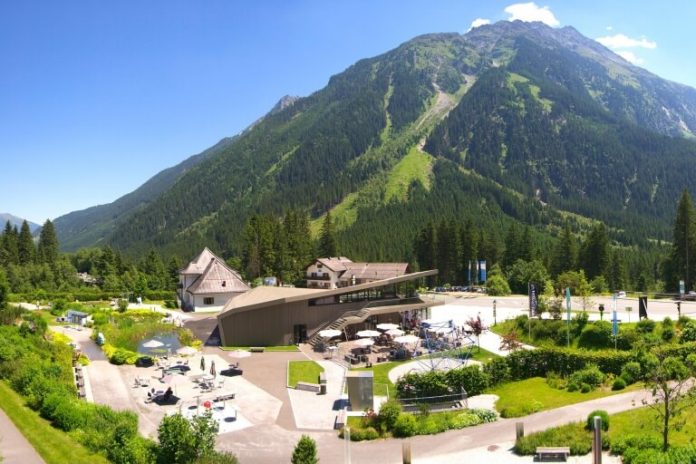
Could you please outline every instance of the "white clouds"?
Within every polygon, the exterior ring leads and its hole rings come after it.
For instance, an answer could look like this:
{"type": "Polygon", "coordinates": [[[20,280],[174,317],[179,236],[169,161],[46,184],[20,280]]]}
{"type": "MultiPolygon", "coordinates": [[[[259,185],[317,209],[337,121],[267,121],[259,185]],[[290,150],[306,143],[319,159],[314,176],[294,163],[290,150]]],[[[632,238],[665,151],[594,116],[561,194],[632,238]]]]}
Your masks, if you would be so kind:
{"type": "Polygon", "coordinates": [[[657,48],[657,43],[644,37],[638,38],[632,38],[618,32],[616,35],[600,37],[595,40],[603,45],[611,49],[617,54],[629,62],[636,65],[645,63],[643,59],[637,56],[635,52],[628,49],[644,49],[653,50],[657,48]]]}
{"type": "Polygon", "coordinates": [[[623,58],[627,61],[636,65],[641,64],[645,61],[643,59],[636,56],[634,52],[626,50],[618,50],[614,52],[623,58]]]}
{"type": "Polygon", "coordinates": [[[507,19],[510,21],[520,20],[526,22],[539,21],[552,27],[556,27],[560,26],[560,23],[548,6],[540,7],[533,2],[527,3],[518,3],[507,6],[503,11],[511,16],[507,19]]]}
{"type": "Polygon", "coordinates": [[[599,37],[596,40],[603,45],[614,50],[618,49],[635,48],[655,49],[657,46],[656,42],[649,40],[644,37],[637,39],[619,33],[612,36],[599,37]]]}
{"type": "Polygon", "coordinates": [[[471,30],[480,26],[489,24],[492,22],[488,19],[480,18],[476,18],[471,24],[469,30],[471,30]]]}

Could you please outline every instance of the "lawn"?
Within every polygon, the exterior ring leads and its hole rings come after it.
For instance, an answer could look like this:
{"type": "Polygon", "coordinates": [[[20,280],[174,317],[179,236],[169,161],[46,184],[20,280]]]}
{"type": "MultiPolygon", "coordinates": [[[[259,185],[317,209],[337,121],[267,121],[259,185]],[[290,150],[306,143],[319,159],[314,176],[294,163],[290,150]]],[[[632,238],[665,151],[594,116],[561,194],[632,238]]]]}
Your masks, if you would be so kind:
{"type": "Polygon", "coordinates": [[[553,388],[548,385],[545,378],[535,377],[525,380],[506,383],[498,386],[487,391],[487,393],[498,395],[500,399],[496,402],[496,409],[505,417],[519,417],[537,412],[595,399],[625,392],[640,389],[642,384],[634,384],[623,390],[615,391],[601,387],[588,393],[574,392],[553,388]]]}
{"type": "MultiPolygon", "coordinates": [[[[265,352],[300,352],[299,348],[295,345],[282,345],[278,346],[262,346],[265,352]]],[[[248,351],[252,348],[252,346],[228,346],[226,347],[220,347],[221,350],[226,351],[233,351],[237,350],[248,351]]],[[[253,347],[256,347],[259,345],[257,345],[253,347]]]]}
{"type": "MultiPolygon", "coordinates": [[[[626,411],[616,414],[610,416],[609,437],[614,440],[620,437],[625,437],[629,435],[653,436],[657,438],[660,443],[662,439],[661,430],[661,423],[658,419],[656,412],[650,408],[646,407],[626,411]]],[[[670,446],[682,446],[693,444],[696,433],[696,422],[689,419],[696,416],[696,406],[691,406],[680,415],[679,419],[687,419],[682,427],[677,430],[670,430],[669,438],[670,446]]]]}
{"type": "Polygon", "coordinates": [[[313,361],[290,361],[288,364],[288,387],[295,388],[298,382],[318,383],[319,374],[324,371],[323,367],[313,361]]]}
{"type": "Polygon", "coordinates": [[[48,464],[76,464],[80,463],[93,464],[109,463],[104,457],[91,453],[75,441],[67,434],[51,426],[49,422],[24,405],[22,397],[15,392],[4,382],[0,382],[0,406],[10,418],[16,426],[48,464]]]}

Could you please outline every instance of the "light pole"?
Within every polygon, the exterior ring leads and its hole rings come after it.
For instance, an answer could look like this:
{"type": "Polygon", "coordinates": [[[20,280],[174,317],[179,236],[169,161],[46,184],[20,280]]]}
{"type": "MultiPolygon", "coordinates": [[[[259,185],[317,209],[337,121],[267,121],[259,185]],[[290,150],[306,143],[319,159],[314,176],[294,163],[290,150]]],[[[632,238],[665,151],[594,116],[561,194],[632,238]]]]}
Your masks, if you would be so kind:
{"type": "Polygon", "coordinates": [[[494,298],[493,303],[493,308],[494,326],[498,325],[497,324],[497,310],[496,312],[497,306],[497,302],[494,298]]]}

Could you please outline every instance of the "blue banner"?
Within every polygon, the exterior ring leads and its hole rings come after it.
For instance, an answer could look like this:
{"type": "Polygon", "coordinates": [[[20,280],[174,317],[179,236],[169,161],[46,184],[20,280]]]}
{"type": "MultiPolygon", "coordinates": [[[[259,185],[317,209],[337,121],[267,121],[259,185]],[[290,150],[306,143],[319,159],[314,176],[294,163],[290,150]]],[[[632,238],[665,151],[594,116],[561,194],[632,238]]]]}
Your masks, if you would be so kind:
{"type": "Polygon", "coordinates": [[[570,289],[571,288],[567,287],[565,293],[566,301],[567,317],[567,321],[570,322],[571,318],[571,294],[570,289]]]}
{"type": "Polygon", "coordinates": [[[468,267],[467,282],[470,286],[472,282],[472,263],[470,259],[468,262],[468,267]]]}
{"type": "Polygon", "coordinates": [[[615,310],[613,311],[612,324],[612,333],[615,338],[618,334],[618,326],[617,311],[615,310]]]}
{"type": "Polygon", "coordinates": [[[479,261],[479,280],[481,283],[485,283],[487,278],[486,267],[486,260],[483,260],[479,261]]]}

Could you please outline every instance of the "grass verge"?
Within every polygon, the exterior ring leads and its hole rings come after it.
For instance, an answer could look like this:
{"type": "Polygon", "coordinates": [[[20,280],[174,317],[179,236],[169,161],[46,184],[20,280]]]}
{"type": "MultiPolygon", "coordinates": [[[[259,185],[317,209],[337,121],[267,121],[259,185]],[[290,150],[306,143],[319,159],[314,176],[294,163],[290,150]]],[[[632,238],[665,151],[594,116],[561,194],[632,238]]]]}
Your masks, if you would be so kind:
{"type": "Polygon", "coordinates": [[[520,417],[537,412],[595,399],[634,390],[641,389],[641,384],[637,383],[619,391],[613,391],[608,388],[599,388],[588,393],[574,392],[553,388],[547,384],[546,379],[539,377],[535,377],[530,379],[502,384],[486,392],[497,395],[501,398],[496,402],[496,409],[505,417],[520,417]]]}
{"type": "Polygon", "coordinates": [[[324,371],[323,367],[313,361],[290,361],[288,365],[289,372],[288,377],[288,387],[295,388],[298,382],[318,383],[319,374],[324,371]]]}
{"type": "Polygon", "coordinates": [[[25,406],[22,397],[13,390],[4,382],[0,380],[0,406],[10,418],[15,425],[48,464],[105,464],[109,463],[104,457],[92,453],[76,442],[67,434],[51,426],[50,422],[40,417],[36,412],[25,406]]]}

